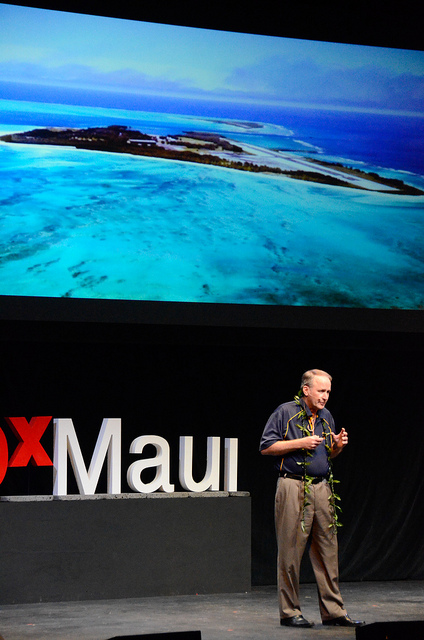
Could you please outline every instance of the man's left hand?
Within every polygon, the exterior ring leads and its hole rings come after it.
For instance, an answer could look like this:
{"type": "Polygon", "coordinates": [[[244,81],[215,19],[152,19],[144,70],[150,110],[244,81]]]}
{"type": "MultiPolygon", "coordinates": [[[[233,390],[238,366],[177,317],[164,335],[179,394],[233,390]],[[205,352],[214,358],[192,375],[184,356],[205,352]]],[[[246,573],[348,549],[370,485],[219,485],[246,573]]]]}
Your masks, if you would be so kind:
{"type": "Polygon", "coordinates": [[[348,434],[344,428],[342,428],[339,434],[332,433],[333,443],[332,451],[333,455],[336,455],[342,451],[344,447],[348,444],[348,434]]]}

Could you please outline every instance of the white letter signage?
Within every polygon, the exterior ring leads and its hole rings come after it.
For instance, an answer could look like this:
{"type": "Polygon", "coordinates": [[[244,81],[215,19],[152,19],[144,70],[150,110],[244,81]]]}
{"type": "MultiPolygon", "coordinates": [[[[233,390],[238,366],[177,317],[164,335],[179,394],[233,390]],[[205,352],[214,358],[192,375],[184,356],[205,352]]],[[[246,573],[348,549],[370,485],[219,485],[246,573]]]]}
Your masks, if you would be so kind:
{"type": "Polygon", "coordinates": [[[106,454],[108,458],[107,489],[109,494],[121,493],[121,420],[117,418],[113,419],[104,419],[102,424],[88,472],[85,465],[72,420],[63,418],[54,420],[54,478],[53,495],[67,495],[67,453],[69,455],[79,490],[81,495],[94,495],[106,454]]]}
{"type": "Polygon", "coordinates": [[[233,492],[237,491],[238,456],[238,438],[225,438],[225,456],[224,479],[224,491],[233,492]]]}
{"type": "Polygon", "coordinates": [[[180,454],[179,477],[180,482],[183,488],[189,491],[196,492],[201,492],[209,490],[215,491],[219,491],[220,450],[220,437],[207,437],[207,466],[205,475],[202,481],[197,482],[193,480],[192,472],[193,460],[193,436],[180,437],[180,454]]]}
{"type": "MultiPolygon", "coordinates": [[[[54,418],[53,423],[53,463],[40,441],[52,421],[52,416],[35,416],[29,420],[21,417],[4,418],[19,442],[9,460],[8,440],[0,427],[0,485],[9,467],[24,467],[31,463],[37,466],[53,466],[53,496],[66,496],[68,489],[68,456],[71,463],[79,494],[85,496],[95,494],[102,470],[107,459],[107,493],[111,495],[121,494],[121,418],[103,418],[90,464],[87,470],[72,419],[68,418],[54,418]]],[[[155,448],[155,457],[144,457],[130,464],[127,471],[127,483],[132,490],[139,493],[151,493],[158,491],[173,493],[176,487],[170,481],[171,458],[170,445],[163,437],[156,435],[143,435],[134,439],[129,448],[129,454],[142,454],[146,446],[151,445],[155,448]],[[143,471],[152,470],[142,479],[143,471]]],[[[182,489],[192,492],[220,491],[220,466],[221,462],[220,437],[207,437],[206,465],[200,465],[201,470],[206,467],[202,480],[196,477],[203,473],[197,469],[193,476],[193,446],[193,436],[185,436],[179,438],[179,479],[182,489]]],[[[225,438],[223,491],[228,492],[237,492],[238,461],[238,438],[225,438]]]]}
{"type": "Polygon", "coordinates": [[[140,436],[133,441],[130,447],[130,453],[142,453],[143,449],[147,444],[151,444],[156,447],[157,455],[153,458],[138,460],[130,465],[127,472],[127,481],[130,487],[135,491],[142,493],[151,493],[157,490],[161,490],[170,493],[174,492],[174,485],[170,484],[169,480],[170,470],[170,451],[168,442],[163,438],[159,436],[140,436]],[[150,482],[146,484],[141,481],[141,474],[143,470],[151,467],[156,467],[156,474],[154,479],[150,482]]]}

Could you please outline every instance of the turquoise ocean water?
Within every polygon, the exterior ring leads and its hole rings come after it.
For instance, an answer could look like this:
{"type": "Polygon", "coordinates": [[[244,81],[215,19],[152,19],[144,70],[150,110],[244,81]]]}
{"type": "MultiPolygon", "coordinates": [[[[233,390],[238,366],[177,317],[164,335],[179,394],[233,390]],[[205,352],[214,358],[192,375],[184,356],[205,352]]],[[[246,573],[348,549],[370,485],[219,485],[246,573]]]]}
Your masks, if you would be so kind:
{"type": "MultiPolygon", "coordinates": [[[[181,301],[419,309],[424,305],[424,197],[403,197],[314,184],[276,176],[254,175],[227,169],[181,162],[64,148],[0,143],[0,295],[12,295],[181,301]]],[[[315,132],[290,118],[271,121],[260,128],[246,130],[236,124],[192,116],[51,105],[0,101],[0,132],[23,131],[38,126],[83,126],[124,124],[153,134],[180,133],[187,130],[217,131],[233,139],[269,147],[288,148],[343,161],[424,187],[419,156],[415,164],[410,159],[403,164],[397,153],[398,167],[382,150],[371,158],[369,140],[334,142],[323,125],[315,132]]]]}

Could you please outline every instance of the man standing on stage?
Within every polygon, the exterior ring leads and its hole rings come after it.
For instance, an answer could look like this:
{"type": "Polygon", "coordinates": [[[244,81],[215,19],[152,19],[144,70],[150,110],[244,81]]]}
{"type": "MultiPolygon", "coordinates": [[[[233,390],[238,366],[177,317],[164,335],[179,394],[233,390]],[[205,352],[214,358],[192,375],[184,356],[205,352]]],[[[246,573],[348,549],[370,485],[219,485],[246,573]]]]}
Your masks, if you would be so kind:
{"type": "Polygon", "coordinates": [[[343,429],[336,435],[333,417],[325,407],[331,390],[331,376],[323,370],[312,369],[303,374],[300,393],[293,401],[282,404],[273,412],[265,427],[259,448],[263,455],[275,456],[279,474],[275,500],[275,517],[278,552],[278,582],[280,618],[281,625],[301,628],[314,626],[301,615],[299,592],[299,577],[301,560],[309,537],[310,539],[310,557],[318,588],[320,612],[323,624],[353,627],[362,626],[363,622],[353,620],[347,615],[338,586],[337,497],[335,493],[331,468],[331,459],[338,455],[348,443],[348,433],[343,429]]]}

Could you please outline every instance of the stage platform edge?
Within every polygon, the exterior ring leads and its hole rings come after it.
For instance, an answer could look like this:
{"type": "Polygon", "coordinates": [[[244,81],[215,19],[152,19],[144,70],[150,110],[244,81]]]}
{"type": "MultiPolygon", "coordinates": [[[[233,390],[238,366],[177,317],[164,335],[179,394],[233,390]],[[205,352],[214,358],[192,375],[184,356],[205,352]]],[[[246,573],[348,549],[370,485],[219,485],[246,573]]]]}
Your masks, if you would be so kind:
{"type": "Polygon", "coordinates": [[[5,604],[134,598],[157,596],[248,592],[251,588],[251,500],[248,492],[209,492],[199,493],[175,493],[129,494],[55,497],[51,496],[21,496],[0,498],[0,603],[5,604]]]}

